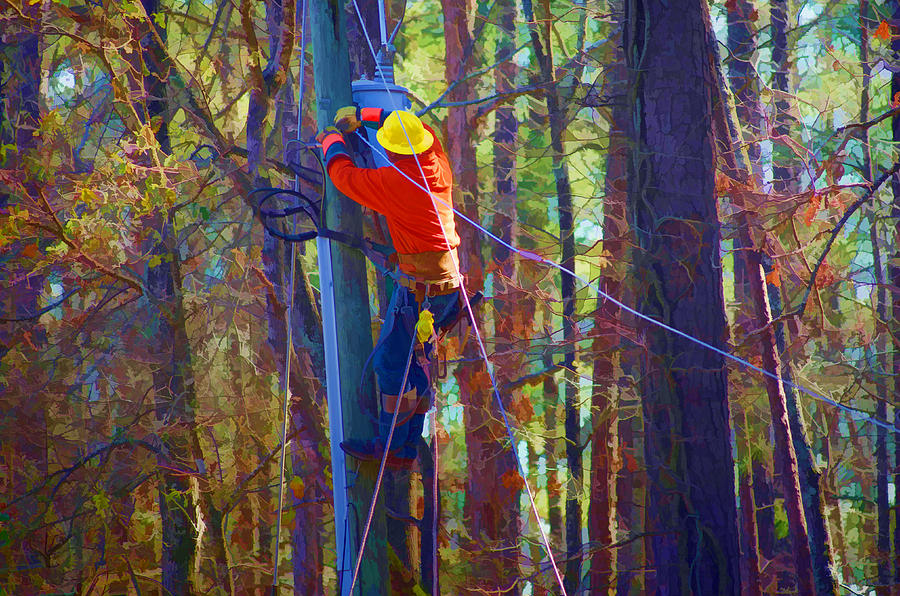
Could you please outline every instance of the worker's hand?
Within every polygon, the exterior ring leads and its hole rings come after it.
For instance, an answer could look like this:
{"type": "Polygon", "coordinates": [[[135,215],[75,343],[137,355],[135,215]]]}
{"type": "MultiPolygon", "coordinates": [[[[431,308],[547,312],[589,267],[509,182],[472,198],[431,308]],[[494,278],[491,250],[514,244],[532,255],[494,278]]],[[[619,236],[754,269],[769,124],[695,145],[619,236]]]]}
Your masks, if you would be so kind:
{"type": "Polygon", "coordinates": [[[316,141],[321,145],[326,137],[332,134],[336,134],[343,135],[342,131],[334,126],[328,126],[316,136],[316,141]]]}
{"type": "Polygon", "coordinates": [[[337,110],[334,120],[334,124],[342,133],[352,133],[362,125],[357,115],[357,108],[354,106],[346,106],[337,110]]]}

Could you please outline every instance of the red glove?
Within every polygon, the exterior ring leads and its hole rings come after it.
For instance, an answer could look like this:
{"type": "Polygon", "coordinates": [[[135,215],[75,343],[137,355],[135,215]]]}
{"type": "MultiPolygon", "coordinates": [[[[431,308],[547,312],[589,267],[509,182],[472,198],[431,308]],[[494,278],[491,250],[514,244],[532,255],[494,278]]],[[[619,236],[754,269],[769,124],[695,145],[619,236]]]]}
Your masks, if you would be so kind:
{"type": "Polygon", "coordinates": [[[329,126],[322,131],[317,135],[316,140],[321,143],[326,169],[331,160],[340,155],[350,156],[346,143],[340,130],[333,126],[329,126]]]}

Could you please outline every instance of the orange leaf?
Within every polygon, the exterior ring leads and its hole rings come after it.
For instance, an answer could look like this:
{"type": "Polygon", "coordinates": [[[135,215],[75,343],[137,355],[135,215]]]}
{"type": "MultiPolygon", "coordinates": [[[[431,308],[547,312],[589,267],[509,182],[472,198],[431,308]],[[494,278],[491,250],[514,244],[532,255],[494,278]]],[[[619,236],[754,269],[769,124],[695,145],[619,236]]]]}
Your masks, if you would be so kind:
{"type": "Polygon", "coordinates": [[[520,424],[523,424],[531,420],[534,414],[534,410],[530,400],[523,396],[519,396],[518,399],[514,399],[510,405],[510,409],[512,410],[520,424]]]}
{"type": "Polygon", "coordinates": [[[894,94],[893,99],[891,105],[892,108],[895,108],[900,107],[900,91],[899,91],[894,94]]]}
{"type": "Polygon", "coordinates": [[[32,258],[36,258],[40,257],[40,253],[36,244],[28,244],[23,248],[21,253],[23,257],[32,258]]]}
{"type": "Polygon", "coordinates": [[[835,281],[835,273],[827,261],[822,263],[815,280],[815,285],[818,290],[833,284],[835,281]]]}
{"type": "Polygon", "coordinates": [[[819,209],[820,203],[820,198],[818,194],[814,193],[811,198],[808,205],[803,218],[805,225],[810,226],[817,213],[819,209]]]}
{"type": "Polygon", "coordinates": [[[781,282],[779,272],[776,266],[771,272],[766,274],[765,279],[768,284],[771,284],[776,287],[781,287],[781,282]]]}
{"type": "Polygon", "coordinates": [[[886,20],[882,20],[880,24],[876,30],[874,34],[875,37],[886,41],[890,39],[891,35],[890,27],[886,20]]]}
{"type": "Polygon", "coordinates": [[[502,474],[500,479],[503,486],[509,490],[515,491],[516,490],[520,490],[524,487],[524,483],[521,477],[516,470],[509,470],[502,474]]]}
{"type": "Polygon", "coordinates": [[[833,64],[832,65],[833,70],[837,71],[840,70],[841,66],[840,62],[838,60],[834,60],[833,64]]]}

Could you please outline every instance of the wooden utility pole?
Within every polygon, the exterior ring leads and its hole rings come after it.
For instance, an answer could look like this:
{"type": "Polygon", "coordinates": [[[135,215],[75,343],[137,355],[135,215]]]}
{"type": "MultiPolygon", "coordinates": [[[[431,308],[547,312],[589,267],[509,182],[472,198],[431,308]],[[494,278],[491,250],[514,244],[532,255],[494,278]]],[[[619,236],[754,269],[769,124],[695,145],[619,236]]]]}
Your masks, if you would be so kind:
{"type": "MultiPolygon", "coordinates": [[[[319,246],[330,250],[331,269],[333,277],[333,303],[337,349],[337,363],[344,432],[349,437],[368,439],[376,435],[377,406],[374,385],[368,378],[358,393],[363,366],[373,347],[371,331],[365,261],[361,251],[324,240],[319,246]]],[[[337,108],[352,104],[350,70],[347,37],[341,5],[327,0],[313,0],[310,6],[311,30],[318,125],[321,130],[332,123],[337,108]]],[[[388,585],[384,508],[382,503],[375,510],[357,582],[359,594],[384,594],[388,585]]],[[[326,180],[324,226],[358,237],[362,237],[362,218],[360,206],[337,191],[330,181],[326,180]]],[[[361,465],[354,460],[346,460],[349,479],[347,493],[348,508],[359,513],[359,524],[363,524],[373,495],[377,466],[361,465]]],[[[345,528],[346,546],[338,545],[339,561],[342,551],[346,553],[345,568],[353,569],[363,528],[352,522],[345,528]]],[[[350,579],[345,572],[341,594],[348,594],[350,579]]],[[[333,459],[344,455],[333,445],[332,452],[333,459]]],[[[345,512],[335,511],[335,519],[346,519],[345,512]]],[[[335,488],[342,484],[339,478],[334,478],[335,488]]],[[[323,301],[330,297],[323,287],[323,301]]],[[[336,385],[329,379],[329,391],[336,385]]],[[[335,403],[334,396],[329,395],[329,403],[335,403]]]]}

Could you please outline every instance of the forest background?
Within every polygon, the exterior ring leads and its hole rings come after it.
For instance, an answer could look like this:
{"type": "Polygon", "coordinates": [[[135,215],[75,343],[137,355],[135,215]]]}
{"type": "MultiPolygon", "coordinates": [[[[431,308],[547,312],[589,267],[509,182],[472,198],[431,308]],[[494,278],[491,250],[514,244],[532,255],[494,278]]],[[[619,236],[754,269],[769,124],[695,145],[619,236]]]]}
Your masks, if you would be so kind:
{"type": "MultiPolygon", "coordinates": [[[[894,143],[900,141],[900,10],[898,2],[703,0],[539,1],[392,0],[386,7],[389,31],[404,16],[396,44],[396,76],[425,120],[440,131],[456,174],[456,208],[522,254],[459,222],[468,290],[485,292],[473,328],[464,324],[441,344],[448,367],[415,472],[387,471],[358,582],[364,594],[642,594],[655,592],[709,594],[896,594],[900,581],[895,419],[900,335],[900,192],[894,143]],[[651,319],[669,324],[707,346],[658,327],[651,319]],[[492,366],[480,358],[479,336],[492,366]]],[[[269,0],[0,0],[0,412],[0,594],[263,594],[273,583],[301,595],[338,592],[316,249],[313,242],[293,249],[263,228],[257,188],[274,186],[321,196],[322,173],[308,141],[338,106],[316,100],[323,64],[344,59],[311,49],[330,35],[346,44],[351,77],[372,76],[375,66],[360,21],[378,50],[377,3],[312,1],[304,37],[304,2],[269,0]],[[287,338],[292,342],[285,507],[278,532],[279,461],[287,338]]],[[[371,265],[352,269],[369,320],[339,320],[370,343],[385,309],[386,284],[371,265]]],[[[347,211],[343,218],[377,240],[385,227],[375,214],[347,211]]],[[[358,540],[369,502],[358,494],[351,532],[358,540]]]]}

